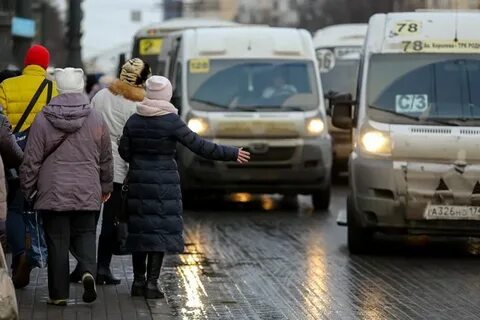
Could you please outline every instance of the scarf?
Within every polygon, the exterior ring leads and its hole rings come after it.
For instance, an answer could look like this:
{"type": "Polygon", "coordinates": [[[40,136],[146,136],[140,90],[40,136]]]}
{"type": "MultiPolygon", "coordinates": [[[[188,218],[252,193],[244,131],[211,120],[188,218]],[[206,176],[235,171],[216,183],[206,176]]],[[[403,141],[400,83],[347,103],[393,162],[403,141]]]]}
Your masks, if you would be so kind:
{"type": "Polygon", "coordinates": [[[173,113],[174,114],[178,114],[178,109],[174,105],[167,101],[161,100],[153,100],[146,98],[142,102],[137,105],[137,114],[143,116],[150,117],[161,116],[173,113]]]}

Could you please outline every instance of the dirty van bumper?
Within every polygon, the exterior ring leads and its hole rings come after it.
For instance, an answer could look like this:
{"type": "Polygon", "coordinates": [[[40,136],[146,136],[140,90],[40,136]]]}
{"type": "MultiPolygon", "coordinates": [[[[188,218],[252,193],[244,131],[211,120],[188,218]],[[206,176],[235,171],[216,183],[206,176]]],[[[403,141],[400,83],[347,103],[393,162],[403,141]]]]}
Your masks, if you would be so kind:
{"type": "Polygon", "coordinates": [[[207,160],[196,155],[181,146],[178,151],[178,161],[182,182],[182,188],[186,191],[202,191],[215,190],[221,192],[286,193],[310,193],[320,190],[324,190],[330,186],[330,174],[332,163],[332,153],[330,136],[323,138],[308,139],[264,140],[260,143],[268,145],[267,151],[256,152],[253,146],[258,145],[261,141],[243,140],[230,140],[224,139],[212,140],[216,143],[243,147],[251,152],[251,161],[245,165],[241,165],[234,162],[221,162],[207,160]]]}
{"type": "Polygon", "coordinates": [[[427,207],[431,205],[454,206],[480,206],[480,187],[475,187],[480,177],[480,165],[470,165],[460,169],[453,164],[417,163],[377,159],[363,158],[356,153],[352,153],[349,164],[351,196],[353,201],[353,209],[362,227],[381,232],[457,236],[475,236],[480,235],[480,220],[444,219],[437,219],[425,218],[427,207]]]}

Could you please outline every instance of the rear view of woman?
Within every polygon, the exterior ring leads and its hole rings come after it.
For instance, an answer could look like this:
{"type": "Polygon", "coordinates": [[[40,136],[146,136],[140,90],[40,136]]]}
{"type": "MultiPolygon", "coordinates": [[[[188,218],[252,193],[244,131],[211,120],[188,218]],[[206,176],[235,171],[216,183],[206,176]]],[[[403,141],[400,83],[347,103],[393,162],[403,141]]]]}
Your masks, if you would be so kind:
{"type": "Polygon", "coordinates": [[[59,306],[66,306],[69,295],[69,248],[76,257],[84,288],[83,301],[88,303],[94,301],[97,296],[95,284],[96,267],[96,215],[102,203],[107,201],[113,189],[113,165],[111,145],[108,127],[100,114],[91,107],[89,99],[84,93],[84,74],[82,69],[65,68],[67,69],[55,69],[55,77],[60,95],[54,98],[50,102],[36,117],[30,131],[23,162],[20,168],[21,188],[28,200],[34,201],[34,208],[42,214],[48,251],[48,283],[49,299],[47,303],[59,306]]]}
{"type": "Polygon", "coordinates": [[[169,79],[155,75],[146,81],[147,92],[144,101],[138,105],[136,114],[127,121],[119,147],[120,156],[130,164],[128,176],[128,195],[129,233],[127,245],[132,252],[134,279],[131,291],[132,296],[144,296],[150,299],[163,298],[163,293],[159,290],[157,285],[163,260],[164,253],[180,253],[184,251],[182,209],[182,199],[180,185],[180,179],[175,160],[176,144],[180,142],[194,152],[208,159],[246,163],[249,159],[249,153],[238,148],[218,145],[203,139],[189,129],[177,114],[177,109],[169,102],[172,96],[172,87],[169,79]]]}

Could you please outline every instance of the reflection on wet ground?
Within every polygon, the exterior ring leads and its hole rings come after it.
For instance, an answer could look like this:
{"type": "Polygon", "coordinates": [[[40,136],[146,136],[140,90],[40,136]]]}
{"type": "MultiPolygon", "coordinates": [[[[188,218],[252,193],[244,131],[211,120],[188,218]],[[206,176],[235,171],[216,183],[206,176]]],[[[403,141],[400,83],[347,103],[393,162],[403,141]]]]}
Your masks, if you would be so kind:
{"type": "Polygon", "coordinates": [[[309,197],[301,197],[298,207],[292,199],[261,196],[245,199],[250,196],[241,195],[236,202],[215,203],[215,208],[185,213],[187,249],[184,255],[168,257],[162,276],[162,285],[173,313],[180,319],[480,319],[480,261],[476,256],[480,251],[480,243],[474,239],[432,239],[423,237],[399,238],[380,238],[372,255],[350,256],[346,247],[346,230],[335,225],[336,213],[344,207],[345,187],[336,187],[330,212],[313,212],[309,197]]]}

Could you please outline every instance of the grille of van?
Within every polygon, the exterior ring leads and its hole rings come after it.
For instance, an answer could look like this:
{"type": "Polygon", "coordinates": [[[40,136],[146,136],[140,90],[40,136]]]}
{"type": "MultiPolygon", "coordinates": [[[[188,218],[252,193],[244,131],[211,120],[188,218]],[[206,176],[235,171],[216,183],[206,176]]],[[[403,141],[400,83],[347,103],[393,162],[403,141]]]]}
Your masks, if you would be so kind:
{"type": "Polygon", "coordinates": [[[461,135],[480,135],[480,130],[472,129],[461,129],[460,132],[461,135]]]}
{"type": "Polygon", "coordinates": [[[290,160],[293,156],[295,152],[296,148],[294,147],[270,147],[267,152],[263,153],[255,153],[255,151],[250,149],[247,147],[244,149],[252,153],[251,158],[251,162],[255,162],[278,161],[286,161],[290,160]]]}
{"type": "Polygon", "coordinates": [[[421,134],[436,134],[449,135],[453,132],[452,131],[451,129],[437,128],[423,128],[413,127],[415,128],[410,128],[410,132],[412,133],[421,134]]]}

